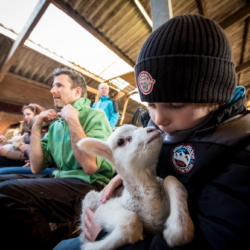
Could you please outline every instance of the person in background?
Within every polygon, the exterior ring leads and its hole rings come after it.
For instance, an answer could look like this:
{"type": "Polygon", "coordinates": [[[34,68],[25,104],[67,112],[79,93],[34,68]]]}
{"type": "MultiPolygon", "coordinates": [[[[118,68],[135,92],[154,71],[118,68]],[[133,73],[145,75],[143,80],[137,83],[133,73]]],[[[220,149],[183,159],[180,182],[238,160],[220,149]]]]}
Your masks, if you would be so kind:
{"type": "Polygon", "coordinates": [[[112,130],[114,130],[115,126],[117,123],[119,118],[118,107],[117,102],[113,100],[110,99],[109,94],[109,85],[106,83],[101,83],[100,85],[99,83],[98,89],[100,96],[100,100],[92,105],[92,108],[97,108],[102,109],[105,113],[109,121],[112,130]]]}
{"type": "Polygon", "coordinates": [[[106,140],[112,131],[106,116],[104,112],[90,107],[90,100],[83,97],[86,92],[87,87],[84,77],[76,71],[65,68],[58,68],[53,73],[54,80],[51,91],[56,109],[60,109],[60,113],[52,109],[41,112],[32,127],[32,133],[30,151],[29,155],[31,170],[34,175],[4,175],[0,176],[0,209],[1,213],[0,220],[0,225],[1,245],[10,247],[8,249],[35,249],[40,250],[52,249],[54,245],[65,236],[60,234],[60,229],[51,231],[49,223],[59,223],[78,222],[78,216],[81,211],[81,201],[90,190],[96,190],[100,191],[107,184],[114,174],[113,166],[109,162],[102,158],[87,154],[79,149],[76,144],[80,139],[90,137],[106,140]],[[39,174],[46,168],[52,165],[54,162],[57,167],[53,172],[53,178],[48,175],[39,174]],[[49,125],[48,131],[42,139],[41,137],[41,128],[45,125],[49,125]]]}
{"type": "MultiPolygon", "coordinates": [[[[25,143],[21,143],[20,149],[21,147],[21,150],[23,146],[24,152],[20,151],[22,150],[16,152],[16,154],[14,154],[15,152],[13,154],[18,156],[21,152],[22,156],[23,154],[25,165],[19,166],[15,166],[1,167],[0,170],[0,175],[13,174],[32,174],[32,172],[30,168],[30,162],[28,159],[28,157],[30,149],[30,145],[27,147],[25,143]]],[[[31,129],[38,116],[37,115],[33,117],[28,124],[28,126],[24,130],[28,132],[29,134],[31,131],[31,129]]],[[[44,170],[41,174],[48,174],[52,176],[53,171],[56,169],[55,164],[51,164],[53,165],[49,167],[44,170]]],[[[42,128],[41,132],[41,136],[43,139],[43,137],[46,133],[48,129],[48,127],[46,126],[42,128]]],[[[29,144],[30,142],[31,134],[29,137],[29,144]]]]}
{"type": "MultiPolygon", "coordinates": [[[[250,239],[250,115],[245,106],[246,97],[244,87],[236,86],[236,78],[235,65],[232,61],[232,53],[229,40],[220,26],[213,21],[201,15],[194,15],[188,14],[174,17],[155,30],[147,39],[140,50],[135,68],[135,74],[141,101],[147,102],[151,119],[147,126],[152,126],[162,131],[164,139],[158,161],[156,172],[159,177],[164,178],[169,175],[176,177],[185,186],[188,193],[188,199],[189,211],[195,227],[195,234],[193,242],[183,246],[169,247],[161,233],[143,240],[131,245],[123,246],[118,250],[171,250],[218,249],[222,250],[241,249],[249,249],[250,239]]],[[[85,225],[84,232],[87,239],[91,241],[99,240],[108,233],[95,223],[94,212],[89,209],[84,216],[85,225]]],[[[102,193],[101,201],[105,202],[111,195],[114,189],[122,183],[121,177],[117,174],[104,189],[102,193]]],[[[81,243],[79,238],[61,242],[54,250],[61,250],[68,249],[75,250],[80,249],[81,243]]]]}
{"type": "MultiPolygon", "coordinates": [[[[36,115],[40,114],[40,112],[45,110],[45,108],[35,103],[31,103],[28,105],[24,105],[22,108],[22,112],[24,116],[24,120],[22,124],[22,126],[21,135],[28,132],[28,136],[25,137],[25,143],[22,143],[18,150],[9,150],[5,148],[0,148],[0,168],[5,167],[19,166],[23,166],[25,164],[25,160],[27,160],[27,158],[24,153],[29,147],[30,142],[31,130],[31,121],[36,115]]],[[[7,139],[6,138],[5,136],[0,136],[0,141],[3,142],[7,139]]]]}

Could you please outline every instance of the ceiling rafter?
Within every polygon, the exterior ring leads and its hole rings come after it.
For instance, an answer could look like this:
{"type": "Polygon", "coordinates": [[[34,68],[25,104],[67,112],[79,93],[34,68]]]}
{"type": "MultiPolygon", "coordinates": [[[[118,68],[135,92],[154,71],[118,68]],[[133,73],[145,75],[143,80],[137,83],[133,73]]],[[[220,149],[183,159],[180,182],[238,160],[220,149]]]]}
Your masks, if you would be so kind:
{"type": "Polygon", "coordinates": [[[24,43],[29,36],[32,31],[48,7],[51,2],[51,0],[40,0],[37,4],[35,8],[29,18],[22,30],[13,44],[9,52],[7,57],[3,63],[1,67],[0,74],[0,84],[3,79],[13,63],[17,56],[21,50],[24,44],[24,43]]]}
{"type": "Polygon", "coordinates": [[[226,18],[221,22],[218,24],[224,29],[226,29],[232,25],[240,21],[242,21],[246,19],[246,18],[250,16],[250,2],[247,3],[247,4],[237,11],[232,14],[226,18]]]}
{"type": "MultiPolygon", "coordinates": [[[[240,59],[240,61],[239,65],[242,65],[243,62],[244,64],[246,52],[247,42],[250,41],[250,34],[249,29],[250,17],[248,17],[245,22],[245,26],[243,35],[242,48],[240,59]]],[[[240,86],[241,75],[242,74],[238,73],[238,83],[240,86]]]]}
{"type": "Polygon", "coordinates": [[[208,17],[208,15],[206,5],[206,0],[197,0],[197,4],[199,9],[200,14],[204,16],[204,17],[208,17]]]}
{"type": "Polygon", "coordinates": [[[250,60],[246,62],[241,64],[242,65],[237,66],[236,68],[236,72],[237,74],[241,73],[246,70],[250,69],[250,60]]]}

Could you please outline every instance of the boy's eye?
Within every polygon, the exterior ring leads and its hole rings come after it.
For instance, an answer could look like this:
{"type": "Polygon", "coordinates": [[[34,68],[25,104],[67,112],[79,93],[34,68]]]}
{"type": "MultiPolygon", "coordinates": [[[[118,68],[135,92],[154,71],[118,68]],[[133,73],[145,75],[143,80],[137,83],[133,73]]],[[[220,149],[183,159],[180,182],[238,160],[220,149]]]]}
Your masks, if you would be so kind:
{"type": "Polygon", "coordinates": [[[155,107],[155,104],[153,103],[148,103],[148,107],[152,107],[151,108],[155,107]]]}
{"type": "Polygon", "coordinates": [[[181,109],[185,107],[185,104],[174,104],[170,103],[170,107],[174,109],[181,109]]]}

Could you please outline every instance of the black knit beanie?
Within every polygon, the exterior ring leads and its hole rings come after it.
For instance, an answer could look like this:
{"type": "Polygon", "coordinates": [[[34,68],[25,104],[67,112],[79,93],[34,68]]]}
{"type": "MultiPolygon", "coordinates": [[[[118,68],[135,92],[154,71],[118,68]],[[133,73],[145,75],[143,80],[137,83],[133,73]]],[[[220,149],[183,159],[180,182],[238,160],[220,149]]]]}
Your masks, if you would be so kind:
{"type": "Polygon", "coordinates": [[[229,40],[220,26],[211,20],[199,15],[194,15],[188,14],[174,17],[155,30],[148,38],[143,45],[140,51],[135,69],[136,79],[139,92],[142,101],[150,102],[195,103],[217,103],[229,101],[236,88],[236,79],[235,66],[231,59],[232,55],[229,40]]]}

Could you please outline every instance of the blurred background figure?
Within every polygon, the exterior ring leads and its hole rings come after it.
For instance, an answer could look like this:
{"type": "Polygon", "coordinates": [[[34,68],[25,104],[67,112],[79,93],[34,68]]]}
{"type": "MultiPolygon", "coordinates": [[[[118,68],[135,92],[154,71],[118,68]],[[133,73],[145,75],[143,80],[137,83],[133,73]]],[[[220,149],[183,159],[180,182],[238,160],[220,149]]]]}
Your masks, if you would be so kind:
{"type": "Polygon", "coordinates": [[[110,125],[112,129],[113,130],[118,121],[119,117],[118,109],[118,105],[116,101],[109,98],[109,85],[106,83],[101,83],[100,85],[99,83],[98,89],[100,96],[100,97],[99,101],[93,104],[92,108],[95,108],[102,109],[105,113],[109,121],[110,125]]]}
{"type": "Polygon", "coordinates": [[[22,166],[25,164],[25,160],[27,160],[27,158],[24,153],[29,147],[30,141],[31,131],[31,127],[33,123],[32,120],[36,115],[40,114],[40,112],[45,110],[45,108],[37,104],[33,103],[32,103],[28,105],[24,105],[22,108],[22,112],[24,116],[24,120],[21,125],[21,128],[11,129],[6,131],[5,135],[0,135],[0,144],[6,144],[9,139],[11,132],[12,134],[11,138],[13,135],[28,133],[28,136],[25,137],[25,142],[20,145],[19,150],[17,150],[8,149],[1,147],[0,150],[0,168],[4,167],[17,166],[22,166]]]}

